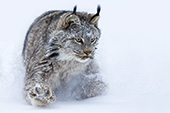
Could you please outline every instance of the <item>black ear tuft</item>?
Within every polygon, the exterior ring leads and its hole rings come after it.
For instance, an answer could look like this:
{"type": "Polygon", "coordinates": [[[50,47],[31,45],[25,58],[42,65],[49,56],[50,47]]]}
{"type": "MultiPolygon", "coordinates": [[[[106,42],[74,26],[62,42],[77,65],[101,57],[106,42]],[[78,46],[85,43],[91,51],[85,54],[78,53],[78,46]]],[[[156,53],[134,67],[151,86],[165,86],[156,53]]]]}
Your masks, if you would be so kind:
{"type": "Polygon", "coordinates": [[[74,6],[73,13],[74,14],[76,14],[77,6],[74,6]]]}
{"type": "Polygon", "coordinates": [[[99,6],[98,4],[96,16],[99,16],[99,14],[101,10],[100,4],[99,6]]]}

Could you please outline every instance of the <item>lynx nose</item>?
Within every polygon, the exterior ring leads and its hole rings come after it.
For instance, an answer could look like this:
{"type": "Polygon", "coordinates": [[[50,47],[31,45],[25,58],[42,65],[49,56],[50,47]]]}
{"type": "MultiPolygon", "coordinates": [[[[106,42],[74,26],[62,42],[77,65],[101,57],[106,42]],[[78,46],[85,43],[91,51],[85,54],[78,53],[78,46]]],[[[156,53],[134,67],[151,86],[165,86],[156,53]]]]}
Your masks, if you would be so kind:
{"type": "Polygon", "coordinates": [[[84,50],[84,53],[87,55],[89,55],[93,52],[90,50],[84,50]]]}

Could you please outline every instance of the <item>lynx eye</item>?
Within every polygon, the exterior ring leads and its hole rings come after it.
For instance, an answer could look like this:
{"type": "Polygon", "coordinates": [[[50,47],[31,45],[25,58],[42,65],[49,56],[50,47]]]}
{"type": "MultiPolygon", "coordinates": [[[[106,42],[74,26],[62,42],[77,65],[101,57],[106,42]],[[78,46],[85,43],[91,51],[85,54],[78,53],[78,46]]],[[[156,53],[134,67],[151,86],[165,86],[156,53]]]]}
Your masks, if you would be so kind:
{"type": "Polygon", "coordinates": [[[83,39],[81,38],[75,38],[75,42],[80,43],[78,44],[82,44],[83,43],[83,39]]]}
{"type": "Polygon", "coordinates": [[[92,38],[90,39],[91,43],[94,43],[96,40],[96,38],[92,38]]]}

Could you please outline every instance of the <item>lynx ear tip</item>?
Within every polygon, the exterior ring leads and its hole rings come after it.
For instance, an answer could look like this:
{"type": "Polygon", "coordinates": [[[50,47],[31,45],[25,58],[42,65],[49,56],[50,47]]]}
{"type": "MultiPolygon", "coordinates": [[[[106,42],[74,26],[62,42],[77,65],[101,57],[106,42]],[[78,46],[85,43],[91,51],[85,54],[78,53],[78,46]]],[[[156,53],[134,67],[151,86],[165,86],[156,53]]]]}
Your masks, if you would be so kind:
{"type": "Polygon", "coordinates": [[[77,6],[76,4],[73,9],[73,14],[76,14],[77,6]]]}
{"type": "Polygon", "coordinates": [[[101,10],[101,6],[99,5],[98,4],[97,10],[97,14],[98,16],[101,10]]]}

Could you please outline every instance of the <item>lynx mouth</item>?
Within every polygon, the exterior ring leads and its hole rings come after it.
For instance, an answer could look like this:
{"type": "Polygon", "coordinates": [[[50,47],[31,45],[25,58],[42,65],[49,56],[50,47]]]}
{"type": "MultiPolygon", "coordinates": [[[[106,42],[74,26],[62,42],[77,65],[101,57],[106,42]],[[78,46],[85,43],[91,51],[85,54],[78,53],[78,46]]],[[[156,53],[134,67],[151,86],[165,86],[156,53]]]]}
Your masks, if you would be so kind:
{"type": "Polygon", "coordinates": [[[93,56],[83,56],[77,55],[75,56],[81,60],[84,60],[93,59],[93,56]]]}

